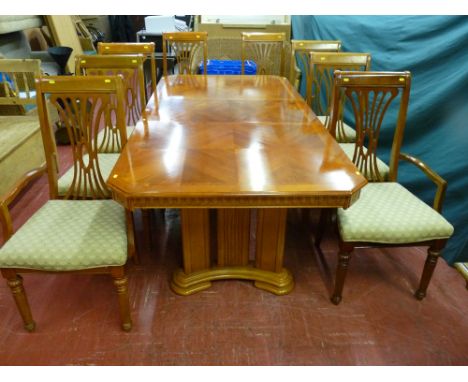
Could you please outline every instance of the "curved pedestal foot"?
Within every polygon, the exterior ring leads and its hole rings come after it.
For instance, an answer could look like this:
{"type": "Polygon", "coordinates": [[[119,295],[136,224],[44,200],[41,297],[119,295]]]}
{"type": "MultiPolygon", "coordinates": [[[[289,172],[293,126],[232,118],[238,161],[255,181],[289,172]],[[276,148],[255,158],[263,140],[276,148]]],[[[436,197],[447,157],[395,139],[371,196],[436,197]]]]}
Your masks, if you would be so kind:
{"type": "Polygon", "coordinates": [[[188,295],[202,291],[211,287],[211,281],[229,279],[238,279],[251,280],[255,281],[255,286],[268,291],[277,295],[284,295],[290,293],[294,286],[293,278],[290,272],[284,268],[278,273],[258,269],[254,267],[233,266],[229,267],[216,267],[205,270],[194,272],[190,274],[185,274],[181,268],[174,273],[170,288],[176,293],[180,295],[188,295]]]}

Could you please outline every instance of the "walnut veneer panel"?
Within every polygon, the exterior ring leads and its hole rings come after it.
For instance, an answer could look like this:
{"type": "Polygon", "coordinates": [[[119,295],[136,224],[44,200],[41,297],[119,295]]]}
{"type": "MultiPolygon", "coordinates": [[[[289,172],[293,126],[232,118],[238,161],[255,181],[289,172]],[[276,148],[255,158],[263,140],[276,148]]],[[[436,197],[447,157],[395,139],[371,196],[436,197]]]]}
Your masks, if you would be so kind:
{"type": "Polygon", "coordinates": [[[154,95],[107,182],[114,191],[114,197],[129,208],[148,207],[228,207],[251,206],[266,207],[317,206],[348,207],[366,182],[306,104],[285,78],[274,76],[199,76],[179,75],[165,77],[158,83],[156,103],[154,95]]]}

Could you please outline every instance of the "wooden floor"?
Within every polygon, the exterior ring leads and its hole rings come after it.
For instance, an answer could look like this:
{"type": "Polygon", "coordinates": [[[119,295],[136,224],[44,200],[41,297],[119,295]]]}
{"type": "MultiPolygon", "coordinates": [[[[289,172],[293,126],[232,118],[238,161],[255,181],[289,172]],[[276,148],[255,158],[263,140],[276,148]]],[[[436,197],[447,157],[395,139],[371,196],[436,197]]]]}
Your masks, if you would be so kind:
{"type": "MultiPolygon", "coordinates": [[[[413,296],[425,258],[425,248],[401,249],[357,250],[351,262],[343,300],[339,307],[328,302],[336,260],[336,239],[331,231],[323,242],[323,254],[316,253],[309,241],[313,226],[304,231],[297,210],[291,210],[288,216],[285,263],[295,276],[296,286],[290,295],[279,297],[255,288],[250,281],[217,281],[210,290],[188,297],[176,296],[169,288],[171,273],[182,264],[179,215],[177,210],[167,210],[164,215],[156,211],[153,216],[152,250],[142,229],[141,216],[137,215],[137,233],[142,265],[136,266],[130,262],[128,267],[130,295],[134,327],[131,333],[122,332],[119,326],[117,300],[109,277],[80,275],[25,275],[25,285],[37,327],[35,334],[25,332],[6,283],[0,283],[0,365],[335,365],[468,365],[468,291],[462,278],[442,260],[438,264],[426,299],[419,303],[413,296]]],[[[12,210],[16,228],[48,199],[46,180],[43,176],[26,192],[12,210]]]]}

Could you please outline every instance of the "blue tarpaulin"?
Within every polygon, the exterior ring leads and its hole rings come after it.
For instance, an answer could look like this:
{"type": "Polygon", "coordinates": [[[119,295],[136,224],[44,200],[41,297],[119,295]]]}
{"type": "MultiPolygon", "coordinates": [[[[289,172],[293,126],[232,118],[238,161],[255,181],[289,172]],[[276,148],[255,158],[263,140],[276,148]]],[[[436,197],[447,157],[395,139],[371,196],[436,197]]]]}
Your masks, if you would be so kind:
{"type": "MultiPolygon", "coordinates": [[[[442,214],[455,226],[455,231],[442,256],[451,264],[457,261],[468,261],[468,16],[292,16],[293,39],[304,39],[342,40],[342,51],[372,53],[371,71],[400,71],[409,70],[412,74],[412,85],[408,115],[402,151],[421,159],[448,181],[448,187],[442,214]]],[[[435,188],[421,171],[404,162],[400,162],[398,181],[428,203],[432,204],[435,188]]],[[[388,162],[394,125],[384,125],[380,141],[386,149],[380,157],[388,162]]]]}

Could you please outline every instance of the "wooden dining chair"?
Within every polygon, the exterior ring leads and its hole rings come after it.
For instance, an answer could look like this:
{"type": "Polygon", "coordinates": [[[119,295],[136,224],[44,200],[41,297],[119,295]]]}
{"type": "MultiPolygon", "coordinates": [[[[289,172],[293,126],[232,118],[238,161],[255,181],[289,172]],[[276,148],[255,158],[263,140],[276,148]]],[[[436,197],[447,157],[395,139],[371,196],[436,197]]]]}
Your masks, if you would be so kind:
{"type": "MultiPolygon", "coordinates": [[[[310,64],[310,69],[307,88],[308,92],[306,97],[310,106],[318,114],[318,118],[329,130],[331,99],[333,88],[333,74],[335,70],[355,70],[370,71],[370,66],[371,58],[370,54],[364,53],[341,53],[313,52],[309,54],[310,64]]],[[[341,108],[335,136],[342,149],[351,160],[354,154],[356,135],[355,129],[344,121],[344,112],[346,101],[344,99],[341,108]]],[[[389,168],[387,164],[378,157],[376,161],[380,174],[386,179],[389,173],[389,168]]],[[[364,145],[362,150],[367,150],[364,145]]],[[[373,173],[367,173],[370,177],[373,173]]]]}
{"type": "MultiPolygon", "coordinates": [[[[333,86],[333,74],[335,70],[347,70],[366,71],[370,70],[371,55],[367,53],[341,52],[336,53],[328,52],[311,52],[309,55],[309,72],[307,77],[306,92],[306,101],[324,125],[329,129],[329,119],[333,86]]],[[[336,135],[336,140],[340,143],[354,142],[356,137],[355,130],[343,121],[344,104],[342,107],[336,135]]]]}
{"type": "Polygon", "coordinates": [[[117,103],[122,103],[123,78],[106,76],[84,77],[61,76],[36,79],[37,101],[46,158],[50,198],[14,235],[8,207],[14,197],[22,190],[20,186],[6,198],[0,200],[0,219],[3,223],[6,242],[0,250],[0,269],[10,288],[27,331],[33,331],[35,326],[20,274],[33,272],[46,273],[72,273],[111,274],[118,294],[120,316],[122,329],[128,332],[132,326],[126,277],[124,267],[128,258],[135,254],[131,215],[119,204],[107,198],[110,192],[106,185],[106,179],[101,170],[100,158],[97,154],[97,139],[99,123],[109,119],[115,111],[117,119],[124,121],[123,106],[116,110],[113,98],[117,97],[117,103]],[[58,109],[70,137],[74,162],[74,175],[69,187],[60,199],[57,186],[58,160],[53,131],[46,105],[46,98],[58,109]]]}
{"type": "Polygon", "coordinates": [[[143,110],[146,106],[145,82],[144,77],[143,63],[146,58],[142,55],[82,55],[76,57],[75,70],[75,75],[120,75],[124,76],[125,93],[126,121],[128,126],[134,126],[141,116],[143,110]]]}
{"type": "MultiPolygon", "coordinates": [[[[175,57],[178,74],[197,74],[198,70],[198,61],[200,57],[202,59],[203,67],[206,68],[207,62],[207,44],[208,32],[172,32],[168,33],[163,33],[162,37],[163,47],[163,75],[168,76],[168,55],[172,53],[175,57]]],[[[203,73],[207,73],[205,69],[203,73]]]]}
{"type": "MultiPolygon", "coordinates": [[[[120,75],[116,81],[114,76],[79,76],[51,77],[46,78],[54,84],[61,85],[54,87],[46,87],[47,91],[43,90],[47,97],[49,103],[56,109],[69,138],[73,156],[73,166],[66,171],[59,177],[58,163],[53,162],[48,164],[54,171],[48,171],[51,199],[62,198],[67,199],[71,197],[84,199],[97,197],[104,198],[112,198],[105,183],[120,154],[116,152],[102,152],[104,142],[101,138],[99,128],[113,132],[105,137],[105,144],[109,147],[121,149],[127,143],[124,101],[124,80],[120,75]],[[93,92],[106,79],[114,84],[113,88],[105,88],[95,94],[93,92]],[[87,125],[90,134],[96,133],[96,136],[83,137],[83,125],[87,125]],[[89,166],[97,167],[98,171],[90,172],[89,166]]],[[[51,152],[49,159],[57,156],[55,140],[47,139],[43,136],[46,152],[51,152]]],[[[41,125],[51,123],[49,113],[38,108],[41,125]]]]}
{"type": "Polygon", "coordinates": [[[285,46],[286,40],[285,33],[242,32],[241,33],[241,74],[245,74],[245,60],[252,60],[256,63],[257,69],[257,74],[262,75],[276,74],[277,75],[284,76],[285,58],[285,46]]]}
{"type": "Polygon", "coordinates": [[[339,234],[339,251],[334,290],[331,300],[335,304],[340,303],[348,265],[354,248],[369,247],[428,246],[428,253],[419,286],[414,296],[420,300],[424,298],[437,261],[447,241],[453,233],[453,227],[441,214],[442,205],[447,183],[423,162],[409,155],[400,152],[406,120],[411,82],[410,72],[373,72],[335,71],[330,120],[330,131],[333,136],[338,128],[343,100],[348,99],[352,107],[355,122],[357,138],[353,157],[353,161],[359,171],[371,180],[360,192],[360,198],[348,209],[338,209],[336,218],[339,234]],[[435,183],[437,188],[432,208],[397,182],[399,160],[405,160],[422,170],[429,179],[435,183]],[[392,118],[396,118],[390,160],[389,177],[385,178],[380,174],[376,161],[382,123],[392,123],[392,118]],[[397,113],[389,112],[392,106],[397,109],[397,113]],[[363,150],[365,141],[367,149],[363,150]]]}
{"type": "MultiPolygon", "coordinates": [[[[99,55],[127,55],[142,54],[145,58],[150,60],[151,72],[151,91],[146,93],[145,106],[148,101],[151,94],[155,93],[157,82],[157,70],[155,56],[155,42],[141,43],[115,42],[99,42],[97,47],[99,55]]],[[[145,81],[145,90],[147,90],[147,81],[145,81]]]]}
{"type": "MultiPolygon", "coordinates": [[[[124,100],[126,119],[126,126],[124,130],[126,133],[125,141],[120,141],[120,128],[111,121],[105,124],[103,129],[98,133],[98,150],[105,175],[109,174],[119,155],[109,155],[120,153],[127,140],[135,129],[135,125],[142,115],[142,111],[146,106],[147,102],[145,90],[144,70],[143,65],[147,55],[142,54],[130,55],[109,55],[77,56],[75,66],[77,74],[89,75],[122,75],[124,78],[124,100]]],[[[147,236],[151,239],[151,220],[148,210],[142,210],[142,215],[144,222],[143,226],[147,236]]],[[[70,182],[70,172],[67,172],[62,180],[67,179],[70,182]]],[[[145,44],[137,44],[141,50],[145,50],[145,44]]],[[[137,256],[135,256],[135,262],[139,263],[137,256]]],[[[104,51],[107,45],[103,45],[102,48],[104,51]]]]}
{"type": "Polygon", "coordinates": [[[311,52],[339,52],[341,48],[341,41],[337,40],[291,40],[291,50],[290,73],[289,79],[291,84],[299,91],[302,79],[303,77],[308,82],[310,64],[309,64],[311,52]]]}

